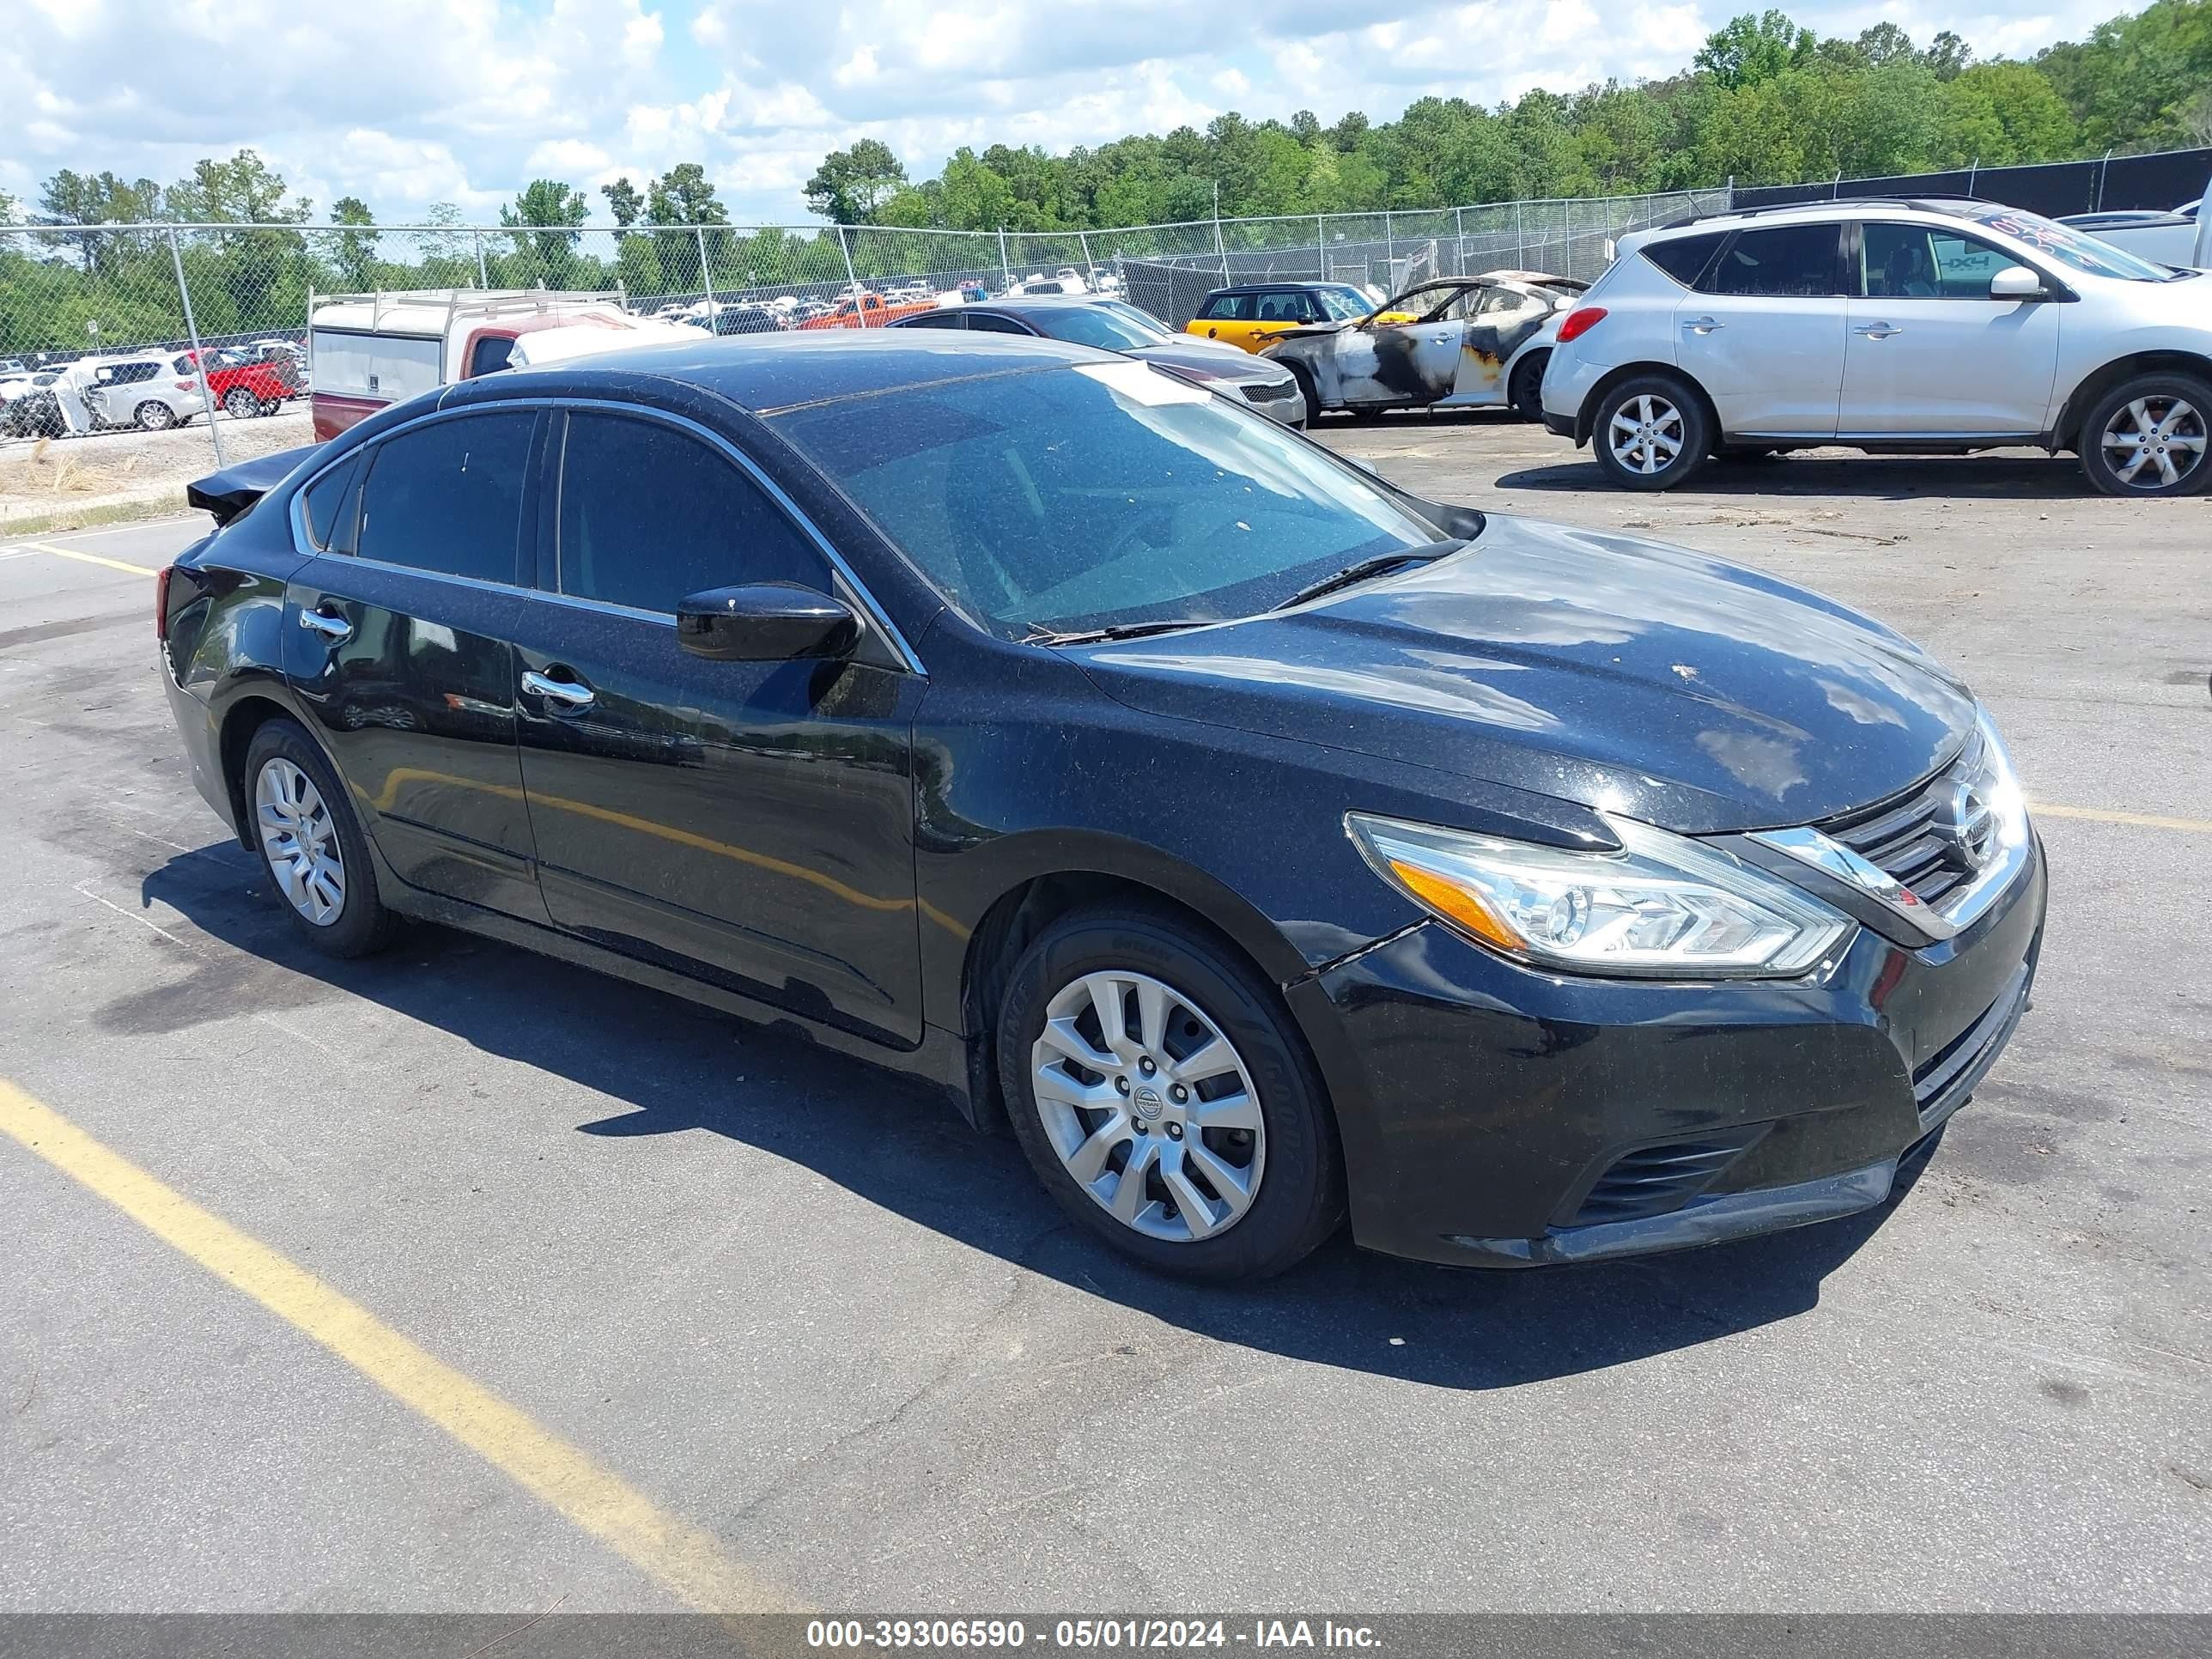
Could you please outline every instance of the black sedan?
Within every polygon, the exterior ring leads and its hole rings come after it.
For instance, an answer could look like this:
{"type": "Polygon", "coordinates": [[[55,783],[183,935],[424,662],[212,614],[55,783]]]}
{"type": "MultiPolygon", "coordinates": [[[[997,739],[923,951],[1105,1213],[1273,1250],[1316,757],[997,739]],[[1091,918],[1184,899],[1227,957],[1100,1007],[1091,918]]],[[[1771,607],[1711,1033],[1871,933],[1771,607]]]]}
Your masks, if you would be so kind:
{"type": "Polygon", "coordinates": [[[1214,389],[1224,391],[1285,425],[1304,428],[1309,408],[1294,374],[1283,366],[1255,357],[1233,346],[1206,342],[1170,331],[1138,307],[1118,299],[1088,297],[1028,296],[946,307],[910,315],[889,325],[895,328],[1006,334],[1054,339],[1103,349],[1157,363],[1214,389]]]}
{"type": "Polygon", "coordinates": [[[2043,859],[2003,744],[1966,688],[1896,634],[1818,597],[1680,549],[1418,500],[1225,398],[1146,363],[1034,338],[889,331],[654,349],[451,385],[356,425],[275,482],[218,475],[197,493],[227,524],[162,575],[157,618],[167,691],[198,787],[266,868],[301,938],[337,956],[375,949],[402,915],[432,918],[678,993],[934,1080],[980,1129],[1009,1123],[1042,1180],[1073,1217],[1146,1263],[1209,1279],[1279,1271],[1349,1220],[1361,1244],[1434,1261],[1518,1266],[1698,1244],[1870,1207],[1994,1061],[2026,1006],[2043,932],[2043,859]]]}

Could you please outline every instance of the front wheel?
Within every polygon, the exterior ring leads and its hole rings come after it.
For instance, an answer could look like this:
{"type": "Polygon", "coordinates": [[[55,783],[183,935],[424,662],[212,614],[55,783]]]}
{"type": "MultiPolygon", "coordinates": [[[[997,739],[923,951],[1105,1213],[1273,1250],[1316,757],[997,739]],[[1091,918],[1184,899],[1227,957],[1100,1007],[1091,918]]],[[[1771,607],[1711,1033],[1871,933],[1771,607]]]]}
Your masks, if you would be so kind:
{"type": "Polygon", "coordinates": [[[1226,945],[1171,913],[1137,905],[1078,910],[1049,926],[1017,963],[1000,1009],[996,1040],[1001,1089],[1018,1141],[1040,1180],[1070,1217],[1135,1260],[1175,1275],[1218,1283],[1279,1273],[1304,1257],[1336,1228],[1342,1213],[1340,1162],[1322,1088],[1299,1039],[1268,987],[1226,945]]]}
{"type": "Polygon", "coordinates": [[[253,836],[266,869],[300,933],[318,952],[340,958],[365,956],[383,946],[396,928],[396,919],[380,902],[366,838],[326,759],[303,727],[289,719],[273,718],[255,730],[245,762],[243,792],[253,836]]]}
{"type": "Polygon", "coordinates": [[[2155,373],[2135,378],[2113,389],[2091,410],[2082,426],[2078,450],[2083,471],[2094,489],[2109,495],[2177,496],[2196,493],[2212,483],[2212,468],[2208,468],[2208,425],[2212,425],[2212,386],[2190,374],[2155,373]]]}
{"type": "Polygon", "coordinates": [[[175,412],[166,404],[156,400],[149,399],[138,405],[135,412],[136,424],[144,431],[160,431],[168,429],[178,422],[175,412]]]}
{"type": "Polygon", "coordinates": [[[1709,459],[1712,436],[1702,402],[1686,383],[1672,374],[1660,374],[1632,377],[1608,391],[1600,403],[1592,424],[1593,449],[1600,466],[1612,482],[1626,488],[1645,490],[1665,489],[1683,483],[1709,459]]]}
{"type": "Polygon", "coordinates": [[[1304,413],[1304,425],[1309,431],[1317,425],[1322,411],[1322,406],[1311,373],[1301,365],[1293,363],[1286,365],[1296,383],[1302,399],[1304,413]]]}

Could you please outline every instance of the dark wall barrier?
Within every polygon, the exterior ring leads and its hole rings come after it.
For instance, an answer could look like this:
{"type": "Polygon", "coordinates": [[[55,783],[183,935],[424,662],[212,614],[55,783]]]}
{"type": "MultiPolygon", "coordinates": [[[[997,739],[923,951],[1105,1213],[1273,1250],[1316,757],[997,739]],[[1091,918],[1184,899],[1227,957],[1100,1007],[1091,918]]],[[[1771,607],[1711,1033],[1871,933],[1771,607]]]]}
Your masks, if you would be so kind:
{"type": "Polygon", "coordinates": [[[1843,180],[1822,184],[1738,187],[1734,200],[1739,208],[1781,205],[1843,197],[1931,195],[1969,196],[2053,216],[2102,210],[2170,208],[2203,195],[2212,171],[2212,148],[2069,161],[1843,180]]]}

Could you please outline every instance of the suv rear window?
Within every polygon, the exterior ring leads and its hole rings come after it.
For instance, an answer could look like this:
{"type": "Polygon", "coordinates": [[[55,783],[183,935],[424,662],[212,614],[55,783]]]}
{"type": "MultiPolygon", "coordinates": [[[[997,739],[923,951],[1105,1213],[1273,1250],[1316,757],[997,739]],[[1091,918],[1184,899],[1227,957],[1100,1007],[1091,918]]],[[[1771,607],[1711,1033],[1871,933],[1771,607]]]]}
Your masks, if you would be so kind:
{"type": "Polygon", "coordinates": [[[1739,232],[1716,265],[1698,285],[1699,291],[1721,295],[1770,297],[1830,297],[1843,294],[1840,269],[1841,224],[1814,222],[1739,232]]]}
{"type": "Polygon", "coordinates": [[[1646,245],[1639,250],[1642,257],[1684,287],[1693,287],[1720,244],[1725,240],[1725,231],[1664,240],[1646,245]]]}

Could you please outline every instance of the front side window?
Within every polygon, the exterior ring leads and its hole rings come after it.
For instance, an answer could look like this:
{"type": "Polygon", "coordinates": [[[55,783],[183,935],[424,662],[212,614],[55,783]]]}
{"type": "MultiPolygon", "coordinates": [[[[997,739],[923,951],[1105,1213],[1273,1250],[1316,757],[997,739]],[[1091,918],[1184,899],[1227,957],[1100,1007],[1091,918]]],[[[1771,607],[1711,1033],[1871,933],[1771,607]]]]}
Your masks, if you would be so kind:
{"type": "Polygon", "coordinates": [[[566,595],[672,615],[683,598],[714,588],[751,582],[787,581],[827,592],[827,565],[817,550],[766,495],[725,456],[686,432],[653,420],[581,411],[570,415],[559,470],[556,555],[557,589],[566,595]]]}
{"type": "Polygon", "coordinates": [[[902,327],[943,330],[960,330],[965,327],[964,319],[958,312],[946,309],[920,314],[902,320],[897,325],[902,327]]]}
{"type": "Polygon", "coordinates": [[[1320,301],[1331,320],[1356,321],[1370,314],[1375,309],[1374,302],[1364,292],[1345,284],[1318,289],[1320,301]]]}
{"type": "Polygon", "coordinates": [[[1003,314],[989,313],[970,313],[965,319],[969,331],[984,331],[1028,336],[1033,331],[1027,325],[1003,314]]]}
{"type": "Polygon", "coordinates": [[[956,606],[1003,638],[1143,623],[1246,616],[1279,603],[1311,580],[1373,556],[1428,545],[1440,534],[1374,482],[1259,416],[1136,361],[994,375],[797,408],[772,418],[776,429],[861,508],[956,606]]]}
{"type": "Polygon", "coordinates": [[[359,556],[428,571],[509,584],[516,580],[518,540],[535,416],[531,411],[497,411],[442,419],[399,433],[379,443],[368,461],[356,533],[359,556]]]}
{"type": "Polygon", "coordinates": [[[1862,229],[1863,293],[1870,297],[1967,299],[1987,300],[1992,279],[2002,270],[2021,267],[2021,263],[1990,243],[1948,229],[1913,224],[1869,222],[1862,229]]]}
{"type": "Polygon", "coordinates": [[[1725,295],[1772,297],[1832,297],[1843,292],[1839,282],[1840,225],[1832,223],[1784,226],[1740,232],[1699,286],[1700,291],[1725,295]]]}

